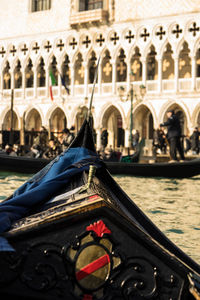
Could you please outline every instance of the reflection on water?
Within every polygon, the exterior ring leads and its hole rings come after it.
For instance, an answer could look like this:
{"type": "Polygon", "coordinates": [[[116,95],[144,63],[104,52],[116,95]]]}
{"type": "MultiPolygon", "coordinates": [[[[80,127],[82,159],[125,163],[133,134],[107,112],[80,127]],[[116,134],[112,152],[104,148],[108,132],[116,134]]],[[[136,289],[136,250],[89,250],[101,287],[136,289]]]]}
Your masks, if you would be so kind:
{"type": "Polygon", "coordinates": [[[121,177],[119,176],[114,178],[123,188],[131,198],[162,231],[178,246],[199,263],[200,263],[200,201],[199,197],[200,193],[200,176],[188,179],[181,179],[151,178],[121,177]]]}
{"type": "MultiPolygon", "coordinates": [[[[200,193],[200,176],[188,179],[180,179],[180,180],[160,178],[148,178],[124,176],[115,176],[116,180],[131,198],[166,235],[178,246],[199,263],[200,263],[200,201],[199,197],[200,193]]],[[[20,185],[30,177],[27,175],[23,175],[7,173],[0,173],[0,201],[12,194],[20,185]]]]}

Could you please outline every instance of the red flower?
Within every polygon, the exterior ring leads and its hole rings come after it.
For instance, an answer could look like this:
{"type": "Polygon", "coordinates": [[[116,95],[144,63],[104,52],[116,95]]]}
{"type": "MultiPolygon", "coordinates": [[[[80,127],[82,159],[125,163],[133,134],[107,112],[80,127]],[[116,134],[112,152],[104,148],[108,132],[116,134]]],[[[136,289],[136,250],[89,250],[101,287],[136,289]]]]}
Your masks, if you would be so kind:
{"type": "Polygon", "coordinates": [[[94,296],[85,294],[83,298],[83,300],[92,300],[94,298],[92,297],[94,296]]]}
{"type": "Polygon", "coordinates": [[[95,232],[98,237],[103,237],[103,236],[105,233],[110,234],[111,234],[111,232],[106,226],[102,220],[100,220],[98,221],[93,224],[92,224],[86,228],[87,231],[91,231],[95,232]]]}

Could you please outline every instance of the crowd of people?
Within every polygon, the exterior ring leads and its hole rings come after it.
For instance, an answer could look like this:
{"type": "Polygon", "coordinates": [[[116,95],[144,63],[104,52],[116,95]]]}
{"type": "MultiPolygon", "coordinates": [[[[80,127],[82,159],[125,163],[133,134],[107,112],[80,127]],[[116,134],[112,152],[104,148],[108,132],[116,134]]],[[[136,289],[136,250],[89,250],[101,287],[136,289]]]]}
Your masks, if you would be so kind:
{"type": "MultiPolygon", "coordinates": [[[[168,118],[166,122],[160,124],[159,128],[154,130],[153,134],[152,151],[153,155],[162,154],[168,154],[169,149],[170,161],[177,161],[177,152],[179,153],[180,159],[183,162],[185,158],[185,154],[189,153],[190,154],[196,155],[200,153],[200,128],[196,127],[191,135],[183,136],[181,130],[180,121],[172,109],[166,113],[168,118]],[[163,130],[166,126],[167,130],[163,130]]],[[[72,126],[69,130],[68,128],[63,129],[62,133],[54,135],[53,134],[49,140],[49,134],[46,128],[42,125],[40,132],[36,133],[33,129],[33,133],[31,136],[31,145],[22,146],[17,144],[11,145],[7,144],[1,151],[11,156],[25,156],[35,158],[53,159],[54,158],[68,148],[75,136],[74,132],[76,127],[72,126]]],[[[108,132],[106,128],[103,128],[101,132],[101,147],[98,153],[103,160],[108,161],[120,161],[123,151],[123,146],[113,150],[112,145],[108,146],[108,132]]],[[[132,134],[132,150],[135,151],[140,140],[139,130],[133,129],[132,134]]]]}
{"type": "Polygon", "coordinates": [[[63,129],[62,133],[57,135],[53,135],[49,140],[49,135],[47,130],[43,125],[39,133],[35,133],[32,139],[32,141],[31,145],[27,145],[23,146],[15,144],[13,145],[8,144],[0,151],[12,156],[24,156],[34,158],[39,158],[52,159],[54,158],[68,148],[74,138],[74,132],[75,128],[73,127],[72,126],[69,130],[68,128],[63,129]]]}

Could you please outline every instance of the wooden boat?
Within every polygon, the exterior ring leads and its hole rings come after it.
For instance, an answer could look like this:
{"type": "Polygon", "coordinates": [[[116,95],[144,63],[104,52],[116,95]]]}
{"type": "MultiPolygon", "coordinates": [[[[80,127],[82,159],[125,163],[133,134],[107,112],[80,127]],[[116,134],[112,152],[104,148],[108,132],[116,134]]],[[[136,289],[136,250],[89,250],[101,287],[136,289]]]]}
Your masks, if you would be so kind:
{"type": "MultiPolygon", "coordinates": [[[[195,176],[200,174],[200,159],[193,159],[195,160],[186,161],[182,163],[145,163],[125,162],[105,161],[107,168],[111,174],[116,175],[142,176],[143,177],[157,177],[180,178],[187,178],[195,176]]],[[[49,160],[39,158],[35,159],[35,158],[24,157],[20,156],[16,157],[8,156],[10,155],[0,154],[0,171],[16,172],[21,173],[33,174],[41,170],[45,166],[49,163],[49,160]]],[[[135,160],[137,160],[139,155],[137,151],[137,153],[134,157],[135,160]]]]}
{"type": "Polygon", "coordinates": [[[60,299],[101,300],[124,300],[138,299],[185,300],[200,299],[200,266],[184,253],[163,234],[143,213],[123,191],[111,176],[106,167],[96,155],[89,123],[86,120],[77,137],[67,152],[53,161],[20,188],[10,197],[0,204],[0,294],[3,299],[40,299],[56,300],[60,299]]]}

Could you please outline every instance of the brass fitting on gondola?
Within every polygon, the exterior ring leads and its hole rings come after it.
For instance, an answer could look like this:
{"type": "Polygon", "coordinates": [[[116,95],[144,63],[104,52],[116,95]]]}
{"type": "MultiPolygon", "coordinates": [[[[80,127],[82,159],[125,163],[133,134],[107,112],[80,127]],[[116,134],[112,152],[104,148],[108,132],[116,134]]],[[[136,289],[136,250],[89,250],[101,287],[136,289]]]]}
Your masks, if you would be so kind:
{"type": "Polygon", "coordinates": [[[87,185],[87,189],[89,189],[93,180],[94,176],[96,172],[96,166],[92,165],[90,165],[88,179],[87,185]]]}

